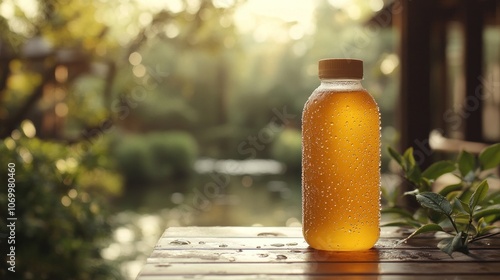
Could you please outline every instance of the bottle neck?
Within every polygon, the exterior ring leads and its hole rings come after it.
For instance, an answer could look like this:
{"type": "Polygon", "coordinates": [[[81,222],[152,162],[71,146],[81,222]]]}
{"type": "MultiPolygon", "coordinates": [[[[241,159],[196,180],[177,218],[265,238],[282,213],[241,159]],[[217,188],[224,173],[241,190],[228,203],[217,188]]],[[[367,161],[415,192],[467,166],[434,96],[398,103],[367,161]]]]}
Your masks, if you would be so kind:
{"type": "Polygon", "coordinates": [[[343,78],[341,79],[320,79],[321,83],[320,87],[325,88],[334,88],[344,90],[362,90],[364,89],[360,79],[347,79],[343,78]]]}
{"type": "Polygon", "coordinates": [[[342,78],[338,79],[328,78],[329,79],[324,78],[319,80],[323,83],[334,83],[338,82],[355,83],[361,83],[361,79],[352,79],[342,78]]]}

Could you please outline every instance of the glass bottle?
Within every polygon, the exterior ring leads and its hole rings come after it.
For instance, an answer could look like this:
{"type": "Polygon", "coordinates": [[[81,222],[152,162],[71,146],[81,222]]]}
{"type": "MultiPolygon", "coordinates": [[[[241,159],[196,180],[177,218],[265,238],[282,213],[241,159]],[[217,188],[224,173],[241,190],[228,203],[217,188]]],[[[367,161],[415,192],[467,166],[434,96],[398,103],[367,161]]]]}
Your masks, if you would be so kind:
{"type": "Polygon", "coordinates": [[[319,61],[319,76],[321,84],[311,95],[305,104],[302,117],[302,187],[303,235],[308,244],[315,249],[333,251],[346,251],[365,250],[371,248],[379,238],[380,208],[380,116],[379,109],[374,99],[363,87],[361,83],[363,76],[363,61],[354,59],[324,59],[319,61]]]}

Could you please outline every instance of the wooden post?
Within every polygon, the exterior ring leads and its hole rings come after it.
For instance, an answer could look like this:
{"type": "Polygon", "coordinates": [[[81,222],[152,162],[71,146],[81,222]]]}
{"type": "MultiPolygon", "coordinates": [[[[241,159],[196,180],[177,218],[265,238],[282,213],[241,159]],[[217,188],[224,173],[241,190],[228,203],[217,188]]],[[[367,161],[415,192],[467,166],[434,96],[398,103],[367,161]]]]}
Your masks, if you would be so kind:
{"type": "Polygon", "coordinates": [[[423,168],[427,167],[430,163],[431,150],[428,143],[429,134],[432,128],[431,121],[430,70],[430,57],[431,11],[433,1],[425,0],[414,1],[406,0],[402,0],[402,10],[399,21],[401,25],[400,49],[401,63],[401,79],[399,109],[399,129],[401,133],[400,149],[404,150],[409,147],[414,147],[416,159],[423,168]]]}
{"type": "Polygon", "coordinates": [[[462,114],[464,118],[465,128],[464,134],[465,140],[479,142],[483,142],[482,112],[483,104],[482,100],[483,90],[482,84],[483,50],[483,29],[484,25],[481,1],[466,0],[463,4],[463,13],[462,19],[464,34],[464,53],[465,99],[462,114]]]}

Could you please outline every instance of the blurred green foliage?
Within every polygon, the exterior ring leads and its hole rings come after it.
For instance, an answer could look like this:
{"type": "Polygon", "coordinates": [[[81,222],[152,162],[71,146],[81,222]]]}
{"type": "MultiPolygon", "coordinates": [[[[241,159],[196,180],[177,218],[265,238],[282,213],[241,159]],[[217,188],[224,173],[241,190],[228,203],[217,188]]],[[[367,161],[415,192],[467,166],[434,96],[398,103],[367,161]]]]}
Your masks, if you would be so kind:
{"type": "Polygon", "coordinates": [[[131,185],[135,186],[140,185],[149,185],[187,176],[192,172],[192,167],[197,156],[197,152],[198,148],[196,140],[190,134],[183,132],[157,132],[140,135],[132,135],[121,137],[117,142],[113,150],[112,155],[118,164],[118,168],[125,178],[127,185],[131,185]]]}
{"type": "Polygon", "coordinates": [[[287,172],[300,172],[301,168],[301,157],[302,153],[301,146],[301,131],[294,129],[284,129],[279,135],[273,144],[271,153],[273,158],[281,162],[285,163],[287,168],[287,172]]]}
{"type": "MultiPolygon", "coordinates": [[[[101,259],[100,252],[110,237],[112,227],[109,221],[109,211],[105,205],[111,193],[119,192],[121,176],[108,172],[111,164],[102,153],[102,148],[95,144],[91,151],[83,152],[78,146],[69,146],[27,137],[22,135],[17,139],[7,138],[0,142],[0,165],[4,171],[0,172],[0,181],[7,182],[7,167],[9,163],[15,163],[15,201],[16,233],[15,237],[16,273],[8,273],[2,269],[2,279],[122,279],[116,264],[101,259]],[[101,174],[107,180],[88,180],[97,173],[101,174]]],[[[1,217],[7,217],[7,192],[0,192],[1,217]]],[[[6,253],[7,239],[0,239],[1,251],[6,253]]],[[[0,228],[6,229],[6,219],[1,219],[0,228]]],[[[2,267],[6,267],[6,262],[2,261],[2,267]]]]}

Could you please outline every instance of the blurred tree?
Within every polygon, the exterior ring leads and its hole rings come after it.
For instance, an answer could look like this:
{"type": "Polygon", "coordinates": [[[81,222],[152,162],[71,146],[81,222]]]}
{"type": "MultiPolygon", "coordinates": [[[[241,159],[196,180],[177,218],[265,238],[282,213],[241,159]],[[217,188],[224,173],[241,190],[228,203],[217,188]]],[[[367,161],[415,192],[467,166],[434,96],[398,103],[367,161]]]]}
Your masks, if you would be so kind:
{"type": "MultiPolygon", "coordinates": [[[[221,10],[208,1],[200,2],[198,6],[191,1],[181,2],[187,9],[180,11],[165,9],[158,10],[135,2],[128,3],[99,1],[32,1],[32,7],[23,2],[3,1],[0,5],[0,137],[1,164],[16,163],[16,192],[17,198],[16,213],[18,220],[17,279],[116,279],[121,277],[113,265],[102,260],[100,252],[110,234],[111,228],[105,202],[109,196],[119,194],[122,183],[121,176],[116,174],[108,153],[110,132],[119,127],[139,131],[177,128],[194,130],[199,111],[206,116],[199,119],[211,124],[224,122],[226,117],[223,110],[224,92],[212,91],[210,96],[202,95],[190,103],[190,89],[222,88],[226,82],[225,65],[216,61],[201,69],[199,84],[193,73],[200,61],[179,65],[180,71],[171,75],[173,63],[179,56],[179,49],[202,53],[197,57],[209,61],[212,54],[222,53],[222,41],[219,21],[221,10]],[[149,41],[158,42],[149,56],[149,41]],[[217,70],[215,75],[203,75],[211,72],[213,64],[217,70]],[[164,60],[164,48],[172,50],[166,53],[169,60],[164,60]],[[177,121],[179,115],[185,120],[177,121]]],[[[151,153],[187,161],[184,166],[167,167],[159,173],[185,172],[196,151],[196,144],[183,142],[179,145],[191,144],[185,154],[175,147],[165,149],[157,136],[151,153]]],[[[2,211],[6,211],[7,196],[2,193],[0,197],[2,211]]],[[[4,169],[0,176],[6,182],[4,169]]],[[[2,279],[7,271],[2,269],[2,279]]],[[[189,60],[189,55],[180,55],[189,60]]]]}

